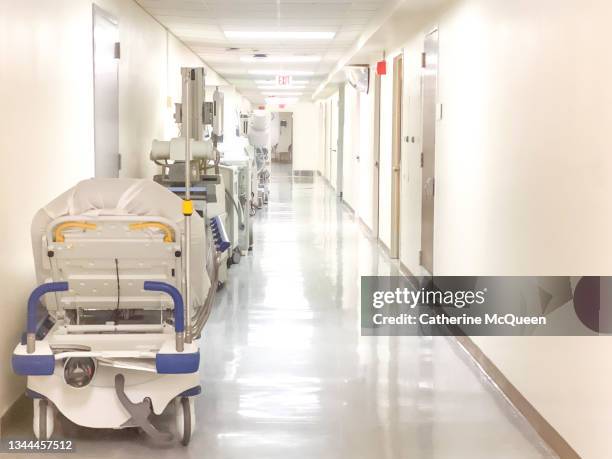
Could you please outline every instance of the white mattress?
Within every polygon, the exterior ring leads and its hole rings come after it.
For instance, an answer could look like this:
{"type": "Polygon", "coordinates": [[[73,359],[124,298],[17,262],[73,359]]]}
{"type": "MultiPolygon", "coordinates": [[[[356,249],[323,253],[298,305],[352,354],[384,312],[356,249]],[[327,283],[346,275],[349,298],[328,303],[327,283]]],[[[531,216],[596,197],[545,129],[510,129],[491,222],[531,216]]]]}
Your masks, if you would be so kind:
{"type": "MultiPolygon", "coordinates": [[[[175,222],[180,230],[184,233],[184,217],[182,213],[182,199],[162,186],[150,180],[140,179],[89,179],[79,183],[56,198],[37,212],[33,220],[31,230],[32,242],[38,283],[47,282],[51,277],[51,273],[43,265],[43,247],[41,242],[50,222],[62,216],[141,216],[162,217],[175,222]]],[[[191,268],[192,306],[203,304],[211,283],[206,270],[206,258],[207,250],[205,225],[202,218],[195,213],[192,217],[191,268]]]]}

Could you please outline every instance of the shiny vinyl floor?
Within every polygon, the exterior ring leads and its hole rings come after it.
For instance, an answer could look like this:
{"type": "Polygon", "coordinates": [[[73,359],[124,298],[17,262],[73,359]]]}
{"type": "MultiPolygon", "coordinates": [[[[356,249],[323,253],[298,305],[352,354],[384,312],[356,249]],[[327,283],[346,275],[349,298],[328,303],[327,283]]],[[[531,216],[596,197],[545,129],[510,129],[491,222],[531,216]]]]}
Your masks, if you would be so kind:
{"type": "MultiPolygon", "coordinates": [[[[358,305],[360,275],[397,275],[398,269],[360,228],[338,202],[330,188],[319,178],[291,179],[289,166],[275,166],[269,206],[256,215],[254,252],[230,269],[230,278],[204,331],[201,372],[203,394],[196,402],[198,428],[189,447],[159,448],[135,431],[94,431],[74,426],[64,419],[59,423],[59,435],[74,438],[79,456],[106,458],[319,458],[381,459],[402,458],[531,458],[554,457],[522,418],[480,372],[451,338],[360,337],[358,305]]],[[[31,434],[29,405],[24,405],[24,410],[3,434],[23,437],[31,434]]],[[[160,422],[172,426],[172,408],[160,422]]]]}

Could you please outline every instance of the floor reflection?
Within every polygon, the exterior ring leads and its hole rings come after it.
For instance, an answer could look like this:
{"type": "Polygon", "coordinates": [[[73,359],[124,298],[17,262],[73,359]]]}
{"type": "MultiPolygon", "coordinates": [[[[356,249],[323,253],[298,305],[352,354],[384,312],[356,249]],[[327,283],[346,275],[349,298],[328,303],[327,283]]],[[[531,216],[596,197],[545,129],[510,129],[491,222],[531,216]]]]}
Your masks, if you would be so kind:
{"type": "MultiPolygon", "coordinates": [[[[59,431],[74,437],[80,454],[86,457],[125,458],[156,457],[165,458],[352,458],[536,458],[551,457],[531,430],[461,352],[452,339],[421,337],[361,337],[359,325],[359,276],[364,275],[399,275],[397,268],[339,204],[334,192],[318,177],[293,178],[285,166],[273,169],[270,204],[255,215],[254,252],[231,269],[229,280],[206,327],[202,345],[202,396],[197,401],[198,428],[189,448],[159,449],[134,432],[88,431],[61,421],[59,431]]],[[[10,426],[10,433],[21,437],[30,435],[30,419],[27,413],[10,426]]],[[[171,428],[171,413],[167,413],[166,427],[171,428]]]]}

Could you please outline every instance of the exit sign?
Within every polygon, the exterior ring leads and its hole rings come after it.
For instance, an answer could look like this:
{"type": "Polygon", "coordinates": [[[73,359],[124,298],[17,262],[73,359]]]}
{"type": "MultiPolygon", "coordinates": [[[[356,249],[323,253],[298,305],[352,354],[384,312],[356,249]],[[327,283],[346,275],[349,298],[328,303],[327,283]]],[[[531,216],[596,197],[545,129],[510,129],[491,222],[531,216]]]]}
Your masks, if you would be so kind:
{"type": "Polygon", "coordinates": [[[276,80],[277,86],[291,86],[292,84],[292,77],[289,75],[277,75],[276,80]]]}

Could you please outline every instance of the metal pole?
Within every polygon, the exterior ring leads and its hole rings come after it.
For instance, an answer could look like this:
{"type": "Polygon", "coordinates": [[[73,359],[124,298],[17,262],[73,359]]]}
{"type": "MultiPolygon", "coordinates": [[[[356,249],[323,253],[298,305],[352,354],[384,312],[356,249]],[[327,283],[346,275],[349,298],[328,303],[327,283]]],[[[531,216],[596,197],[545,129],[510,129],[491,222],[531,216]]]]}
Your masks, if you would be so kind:
{"type": "Polygon", "coordinates": [[[185,275],[185,342],[192,343],[191,328],[191,293],[190,282],[191,278],[190,267],[191,222],[192,207],[191,198],[191,135],[190,90],[190,82],[195,76],[194,71],[190,69],[183,76],[183,108],[184,112],[183,123],[183,131],[185,138],[185,194],[183,206],[183,212],[185,220],[185,245],[184,249],[185,275]]]}

